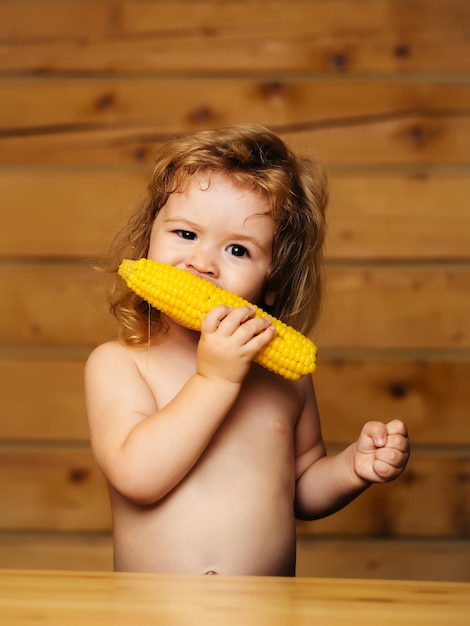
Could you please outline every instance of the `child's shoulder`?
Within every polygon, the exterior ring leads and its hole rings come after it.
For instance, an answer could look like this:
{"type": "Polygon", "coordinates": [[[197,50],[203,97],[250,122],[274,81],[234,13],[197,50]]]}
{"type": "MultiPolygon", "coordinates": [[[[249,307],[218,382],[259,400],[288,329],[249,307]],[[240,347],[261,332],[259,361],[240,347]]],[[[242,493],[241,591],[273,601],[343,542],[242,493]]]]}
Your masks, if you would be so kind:
{"type": "Polygon", "coordinates": [[[94,348],[90,354],[90,357],[98,355],[99,356],[105,355],[120,354],[129,351],[130,348],[121,342],[117,340],[111,340],[98,345],[94,348]]]}
{"type": "Polygon", "coordinates": [[[87,359],[86,366],[87,370],[97,367],[110,366],[114,366],[118,363],[127,362],[133,359],[133,355],[134,349],[116,340],[114,341],[109,341],[99,345],[92,350],[87,359]]]}

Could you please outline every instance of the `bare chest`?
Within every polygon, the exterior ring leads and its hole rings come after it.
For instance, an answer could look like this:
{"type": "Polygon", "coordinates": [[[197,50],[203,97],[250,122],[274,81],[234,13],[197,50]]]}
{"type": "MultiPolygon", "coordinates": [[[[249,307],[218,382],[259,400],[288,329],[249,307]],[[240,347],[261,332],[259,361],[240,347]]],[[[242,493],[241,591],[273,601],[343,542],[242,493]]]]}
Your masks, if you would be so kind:
{"type": "MultiPolygon", "coordinates": [[[[302,400],[297,386],[293,383],[268,372],[257,365],[253,365],[241,388],[240,393],[206,450],[198,465],[220,462],[221,467],[229,467],[231,459],[239,466],[255,469],[264,469],[275,459],[279,462],[293,454],[294,430],[302,408],[302,400]]],[[[157,407],[161,409],[175,397],[195,371],[194,361],[188,359],[175,357],[175,353],[162,349],[156,352],[151,359],[144,360],[141,366],[142,374],[151,390],[157,407]]]]}

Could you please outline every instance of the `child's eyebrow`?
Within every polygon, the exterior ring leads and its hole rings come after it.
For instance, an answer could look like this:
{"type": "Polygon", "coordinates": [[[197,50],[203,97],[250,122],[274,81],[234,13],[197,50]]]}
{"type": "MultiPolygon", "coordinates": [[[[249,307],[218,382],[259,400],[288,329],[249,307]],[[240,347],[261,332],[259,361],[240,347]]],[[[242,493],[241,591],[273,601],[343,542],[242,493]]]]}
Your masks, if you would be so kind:
{"type": "Polygon", "coordinates": [[[201,226],[185,217],[181,217],[177,216],[176,217],[172,217],[164,218],[164,222],[168,224],[172,224],[173,223],[178,224],[182,222],[183,222],[187,225],[192,228],[201,228],[201,226]]]}
{"type": "Polygon", "coordinates": [[[243,234],[231,233],[230,238],[237,242],[250,243],[256,247],[260,250],[263,251],[264,249],[263,245],[255,238],[249,235],[243,234]]]}

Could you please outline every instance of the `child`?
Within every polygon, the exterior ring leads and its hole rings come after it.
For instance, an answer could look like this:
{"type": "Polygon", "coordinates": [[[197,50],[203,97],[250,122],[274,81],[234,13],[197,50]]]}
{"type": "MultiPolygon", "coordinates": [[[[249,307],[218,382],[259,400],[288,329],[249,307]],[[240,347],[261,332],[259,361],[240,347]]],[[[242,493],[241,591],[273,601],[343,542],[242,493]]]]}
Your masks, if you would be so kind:
{"type": "MultiPolygon", "coordinates": [[[[147,305],[115,275],[112,310],[121,325],[121,340],[100,345],[91,355],[86,366],[86,394],[92,445],[98,463],[108,481],[113,517],[115,570],[192,574],[295,575],[295,519],[317,519],[338,510],[374,483],[388,482],[399,476],[406,466],[409,450],[406,428],[398,419],[388,424],[373,421],[364,426],[358,440],[338,455],[326,456],[311,375],[291,382],[252,363],[254,356],[272,340],[275,332],[268,318],[255,319],[251,307],[216,307],[207,314],[200,333],[185,328],[147,305]]],[[[245,298],[307,334],[318,316],[322,292],[321,259],[324,238],[327,186],[325,173],[317,163],[294,156],[280,139],[262,126],[244,124],[216,131],[206,131],[172,141],[160,149],[147,196],[116,244],[113,272],[122,258],[148,258],[183,268],[245,298]]]]}

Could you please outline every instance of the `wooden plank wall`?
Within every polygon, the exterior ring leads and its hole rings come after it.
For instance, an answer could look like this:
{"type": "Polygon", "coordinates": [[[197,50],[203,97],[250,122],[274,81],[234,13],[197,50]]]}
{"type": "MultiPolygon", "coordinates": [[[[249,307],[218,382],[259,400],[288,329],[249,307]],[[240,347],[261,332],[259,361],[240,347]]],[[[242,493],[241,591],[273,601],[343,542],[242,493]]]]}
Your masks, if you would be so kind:
{"type": "Polygon", "coordinates": [[[295,148],[325,160],[332,174],[327,261],[328,295],[323,318],[314,335],[320,354],[316,383],[327,443],[332,451],[355,438],[364,420],[402,418],[408,422],[414,449],[407,473],[397,482],[372,489],[344,511],[320,522],[299,524],[299,575],[469,580],[470,318],[470,2],[463,0],[338,0],[226,1],[2,0],[0,7],[0,347],[0,567],[107,569],[111,568],[110,517],[105,486],[90,454],[82,390],[83,363],[93,346],[112,335],[114,328],[106,310],[100,277],[92,267],[105,251],[112,233],[144,191],[155,145],[171,134],[244,121],[260,122],[279,132],[295,148]]]}

